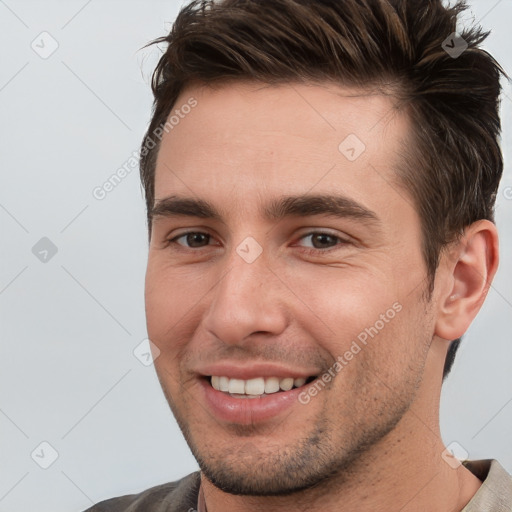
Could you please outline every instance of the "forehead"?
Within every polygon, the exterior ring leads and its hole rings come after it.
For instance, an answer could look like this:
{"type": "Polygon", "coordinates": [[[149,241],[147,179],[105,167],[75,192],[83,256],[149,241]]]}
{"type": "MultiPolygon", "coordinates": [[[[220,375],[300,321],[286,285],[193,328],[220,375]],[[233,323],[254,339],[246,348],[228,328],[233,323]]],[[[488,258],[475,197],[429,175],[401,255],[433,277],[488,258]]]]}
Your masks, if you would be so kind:
{"type": "Polygon", "coordinates": [[[339,192],[362,202],[380,202],[384,208],[391,200],[403,202],[404,191],[398,191],[396,169],[409,126],[408,119],[397,111],[394,100],[382,94],[330,85],[285,84],[273,86],[250,83],[229,83],[214,88],[205,86],[189,87],[181,94],[173,108],[173,122],[164,133],[157,161],[155,184],[155,199],[177,194],[206,197],[224,203],[243,205],[284,194],[325,193],[339,192]]]}

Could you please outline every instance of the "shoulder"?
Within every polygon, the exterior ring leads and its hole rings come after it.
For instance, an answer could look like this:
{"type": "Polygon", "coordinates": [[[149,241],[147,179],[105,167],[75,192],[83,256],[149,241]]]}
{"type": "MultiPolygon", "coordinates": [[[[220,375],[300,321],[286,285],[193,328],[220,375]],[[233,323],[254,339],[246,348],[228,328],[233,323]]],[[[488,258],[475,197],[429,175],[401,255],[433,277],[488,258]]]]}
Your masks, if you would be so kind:
{"type": "Polygon", "coordinates": [[[127,495],[106,500],[96,504],[83,512],[137,512],[141,511],[148,512],[187,512],[191,509],[196,510],[200,479],[199,472],[195,472],[177,481],[164,484],[150,488],[138,494],[127,495]]]}
{"type": "Polygon", "coordinates": [[[480,479],[483,483],[474,496],[468,505],[464,508],[462,512],[474,512],[482,510],[490,512],[512,512],[512,477],[497,460],[492,460],[463,461],[463,465],[467,468],[480,479]]]}

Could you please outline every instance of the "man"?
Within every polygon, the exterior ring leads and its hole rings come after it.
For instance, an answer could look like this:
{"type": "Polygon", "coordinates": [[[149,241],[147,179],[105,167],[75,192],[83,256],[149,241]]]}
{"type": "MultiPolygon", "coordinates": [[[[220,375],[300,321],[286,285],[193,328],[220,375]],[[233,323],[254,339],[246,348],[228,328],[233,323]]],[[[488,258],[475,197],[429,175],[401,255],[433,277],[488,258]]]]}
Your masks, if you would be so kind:
{"type": "Polygon", "coordinates": [[[498,266],[498,239],[492,212],[503,165],[499,142],[500,123],[497,109],[502,69],[479,45],[486,36],[478,28],[454,34],[461,5],[444,8],[439,0],[228,0],[216,2],[194,2],[181,11],[169,36],[157,40],[169,44],[153,75],[155,102],[152,120],[141,149],[141,172],[146,194],[150,242],[145,294],[148,333],[153,345],[157,373],[168,402],[202,471],[136,495],[107,500],[89,510],[238,512],[260,510],[451,512],[512,511],[512,479],[496,460],[458,462],[444,445],[439,430],[439,393],[457,345],[483,303],[498,266]]]}

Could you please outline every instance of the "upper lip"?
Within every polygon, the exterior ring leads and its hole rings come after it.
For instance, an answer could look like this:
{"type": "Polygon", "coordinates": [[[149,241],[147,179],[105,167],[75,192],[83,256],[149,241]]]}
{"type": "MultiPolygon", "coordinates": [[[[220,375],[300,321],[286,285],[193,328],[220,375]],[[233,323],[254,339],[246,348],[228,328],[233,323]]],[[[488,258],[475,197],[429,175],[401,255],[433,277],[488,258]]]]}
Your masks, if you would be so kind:
{"type": "Polygon", "coordinates": [[[248,363],[244,364],[226,361],[221,363],[211,364],[197,369],[196,372],[203,376],[224,376],[229,378],[233,378],[247,380],[260,377],[267,378],[271,377],[284,378],[290,377],[297,378],[306,378],[320,374],[316,368],[310,370],[302,368],[300,369],[287,367],[280,364],[270,363],[248,363]]]}

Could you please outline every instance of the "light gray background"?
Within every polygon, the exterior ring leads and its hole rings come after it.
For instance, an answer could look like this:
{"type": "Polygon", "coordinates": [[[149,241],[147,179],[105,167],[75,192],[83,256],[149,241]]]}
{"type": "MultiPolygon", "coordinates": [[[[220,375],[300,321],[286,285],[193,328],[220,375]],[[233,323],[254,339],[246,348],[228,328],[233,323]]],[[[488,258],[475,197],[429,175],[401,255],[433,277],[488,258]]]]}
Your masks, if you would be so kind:
{"type": "MultiPolygon", "coordinates": [[[[144,366],[132,351],[146,338],[143,292],[147,248],[144,203],[136,167],[103,201],[93,198],[92,189],[101,185],[136,152],[149,119],[152,99],[148,82],[159,53],[157,49],[138,51],[148,41],[167,32],[181,4],[177,1],[42,1],[0,0],[0,223],[1,227],[0,316],[0,512],[53,512],[82,510],[100,499],[141,490],[180,477],[197,468],[162,395],[152,366],[144,366]],[[42,237],[48,237],[59,251],[45,263],[39,260],[31,250],[42,237]],[[54,39],[60,46],[45,60],[31,48],[32,40],[40,52],[49,51],[54,39]],[[52,449],[39,443],[48,442],[59,456],[47,470],[39,466],[51,462],[52,449]]],[[[506,168],[497,203],[497,223],[501,233],[502,265],[483,310],[465,338],[452,374],[444,387],[442,406],[442,431],[446,445],[456,440],[472,458],[497,458],[512,472],[512,388],[510,319],[512,315],[512,241],[510,225],[512,218],[512,176],[511,172],[512,90],[506,83],[502,107],[506,168]]],[[[511,38],[508,25],[512,15],[510,0],[472,2],[472,15],[493,31],[485,46],[510,73],[512,66],[511,38]]]]}

